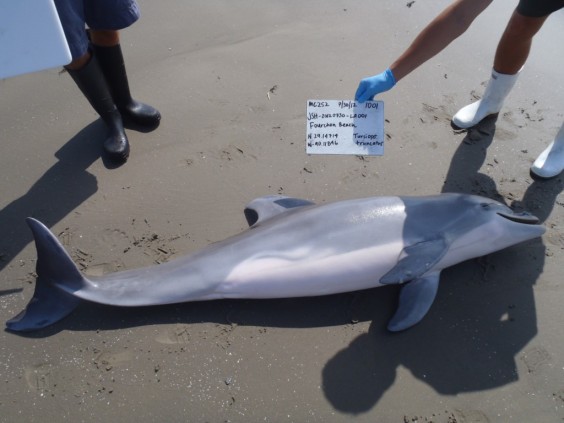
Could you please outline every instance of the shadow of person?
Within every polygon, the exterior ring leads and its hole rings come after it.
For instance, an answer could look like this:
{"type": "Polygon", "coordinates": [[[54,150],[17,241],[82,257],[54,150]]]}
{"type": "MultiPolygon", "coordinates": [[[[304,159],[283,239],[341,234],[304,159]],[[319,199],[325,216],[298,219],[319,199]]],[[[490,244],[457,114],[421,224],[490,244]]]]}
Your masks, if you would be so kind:
{"type": "Polygon", "coordinates": [[[533,179],[533,183],[528,187],[521,201],[515,201],[511,206],[517,209],[523,209],[529,211],[539,218],[541,222],[546,222],[553,210],[558,195],[564,191],[564,173],[552,179],[545,180],[541,179],[533,179]]]}
{"type": "Polygon", "coordinates": [[[467,130],[466,135],[455,152],[451,161],[451,164],[444,182],[441,192],[445,193],[450,192],[479,195],[499,201],[503,201],[502,197],[498,192],[495,182],[489,177],[479,172],[485,162],[488,149],[492,143],[495,135],[497,114],[486,118],[476,126],[467,130]]]}
{"type": "MultiPolygon", "coordinates": [[[[537,333],[536,312],[533,291],[533,287],[544,266],[545,246],[539,238],[478,259],[468,261],[442,271],[440,288],[432,308],[422,322],[406,331],[394,334],[386,332],[376,321],[372,322],[369,332],[355,339],[327,363],[323,371],[323,387],[325,395],[335,408],[343,412],[353,414],[365,412],[375,405],[396,380],[398,366],[407,367],[414,377],[427,384],[439,393],[448,395],[489,389],[505,385],[518,379],[516,357],[537,333]]],[[[491,117],[469,131],[453,157],[442,191],[476,194],[503,202],[503,198],[492,179],[479,172],[485,161],[487,150],[494,138],[496,117],[491,117]]],[[[547,181],[536,181],[528,187],[522,202],[512,206],[528,209],[544,222],[552,210],[556,197],[563,189],[563,177],[547,181]]]]}
{"type": "Polygon", "coordinates": [[[89,125],[78,133],[65,144],[55,155],[59,160],[40,177],[26,193],[3,208],[0,213],[0,271],[9,264],[26,245],[33,240],[32,234],[25,222],[25,218],[29,216],[38,218],[49,227],[54,225],[97,191],[97,178],[86,170],[92,163],[100,157],[100,145],[99,140],[105,130],[102,122],[99,120],[89,125]]]}

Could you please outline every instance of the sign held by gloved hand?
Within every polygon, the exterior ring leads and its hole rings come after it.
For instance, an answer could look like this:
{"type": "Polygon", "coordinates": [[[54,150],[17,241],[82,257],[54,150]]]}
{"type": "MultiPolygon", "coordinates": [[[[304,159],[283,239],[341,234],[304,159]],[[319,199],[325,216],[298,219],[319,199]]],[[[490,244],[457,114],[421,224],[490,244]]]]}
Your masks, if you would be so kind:
{"type": "Polygon", "coordinates": [[[352,100],[307,100],[307,113],[306,150],[307,154],[333,154],[356,155],[384,155],[384,103],[380,101],[367,101],[362,103],[352,100]]]}

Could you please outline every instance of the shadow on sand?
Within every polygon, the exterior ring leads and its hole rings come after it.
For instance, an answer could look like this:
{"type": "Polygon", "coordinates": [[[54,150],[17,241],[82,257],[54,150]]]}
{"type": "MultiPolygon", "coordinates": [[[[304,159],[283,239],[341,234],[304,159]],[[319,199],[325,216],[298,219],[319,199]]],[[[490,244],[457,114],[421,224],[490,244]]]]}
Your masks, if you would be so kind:
{"type": "MultiPolygon", "coordinates": [[[[536,315],[533,287],[543,269],[545,256],[545,245],[538,239],[515,246],[485,257],[463,263],[443,271],[439,293],[430,312],[420,324],[404,332],[396,334],[386,333],[381,322],[373,322],[369,332],[360,336],[326,364],[323,373],[323,384],[325,395],[336,409],[353,414],[365,412],[371,409],[393,383],[399,366],[405,367],[418,379],[442,394],[452,395],[464,392],[484,390],[505,385],[518,379],[516,357],[537,333],[536,315]]],[[[493,180],[479,172],[495,133],[495,118],[489,118],[468,132],[454,156],[442,191],[475,194],[504,202],[493,180]]],[[[557,195],[563,190],[564,180],[561,176],[548,181],[533,181],[525,193],[522,201],[511,206],[518,209],[525,208],[544,222],[552,211],[557,195]]]]}
{"type": "MultiPolygon", "coordinates": [[[[322,373],[323,390],[328,401],[340,412],[356,414],[371,410],[395,381],[399,365],[409,369],[414,376],[444,395],[489,389],[510,383],[518,379],[515,358],[537,332],[533,286],[544,266],[545,248],[541,240],[534,240],[479,259],[468,261],[443,271],[438,295],[429,313],[420,324],[404,332],[391,334],[384,328],[394,311],[399,287],[394,286],[324,297],[269,300],[228,300],[139,308],[117,308],[87,303],[82,304],[66,319],[46,329],[23,335],[34,338],[48,337],[62,330],[84,331],[120,329],[148,325],[212,322],[227,324],[300,328],[345,325],[372,320],[369,332],[358,337],[326,363],[322,373]]],[[[96,180],[83,169],[97,156],[89,146],[81,161],[56,165],[34,188],[38,194],[29,193],[12,206],[9,215],[38,214],[36,194],[44,198],[57,197],[66,204],[53,211],[42,211],[41,218],[51,225],[96,191],[96,180]],[[51,186],[66,178],[72,179],[69,191],[51,186]]],[[[467,134],[454,156],[442,191],[475,194],[503,201],[493,180],[479,172],[495,133],[495,119],[488,119],[467,134]]],[[[532,183],[520,203],[543,221],[548,217],[564,184],[562,176],[552,180],[532,183]]],[[[19,231],[25,234],[25,241],[18,244],[19,250],[31,240],[30,231],[22,227],[19,231]]],[[[72,139],[69,145],[80,144],[78,139],[72,139]]]]}
{"type": "MultiPolygon", "coordinates": [[[[62,219],[96,192],[98,188],[96,177],[86,170],[94,162],[101,157],[102,146],[100,140],[104,138],[107,130],[101,120],[97,120],[86,127],[69,140],[55,155],[58,160],[43,176],[36,181],[29,191],[0,210],[0,232],[2,236],[0,240],[0,271],[10,263],[33,239],[31,232],[25,222],[25,217],[34,217],[42,221],[46,226],[51,227],[62,219]]],[[[117,166],[103,157],[105,167],[109,169],[117,166]]]]}

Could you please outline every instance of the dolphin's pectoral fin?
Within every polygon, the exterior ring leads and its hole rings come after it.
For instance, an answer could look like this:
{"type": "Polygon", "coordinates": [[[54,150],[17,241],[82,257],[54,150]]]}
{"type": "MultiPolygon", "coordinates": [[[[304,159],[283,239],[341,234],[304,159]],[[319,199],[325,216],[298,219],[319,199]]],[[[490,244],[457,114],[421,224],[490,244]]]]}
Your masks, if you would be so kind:
{"type": "Polygon", "coordinates": [[[397,264],[379,280],[381,284],[394,284],[403,283],[420,278],[442,259],[448,249],[448,244],[443,237],[417,243],[404,248],[400,256],[401,257],[397,264]]]}
{"type": "Polygon", "coordinates": [[[440,272],[437,272],[422,278],[412,281],[403,286],[400,293],[398,309],[388,325],[388,330],[395,332],[404,330],[418,323],[426,314],[429,310],[435,298],[438,288],[440,272]]]}
{"type": "Polygon", "coordinates": [[[252,201],[245,207],[244,212],[247,221],[250,227],[283,213],[287,212],[289,210],[305,206],[315,205],[313,202],[306,200],[278,195],[272,195],[258,198],[252,201]]]}

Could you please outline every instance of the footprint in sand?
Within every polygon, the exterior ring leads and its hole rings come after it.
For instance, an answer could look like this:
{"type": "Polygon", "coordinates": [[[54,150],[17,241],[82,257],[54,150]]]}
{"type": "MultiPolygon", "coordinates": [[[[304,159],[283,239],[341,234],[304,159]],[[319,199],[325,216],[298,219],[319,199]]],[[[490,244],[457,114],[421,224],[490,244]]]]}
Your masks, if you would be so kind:
{"type": "Polygon", "coordinates": [[[158,343],[168,345],[189,344],[191,340],[191,336],[187,326],[183,325],[179,325],[172,328],[169,328],[157,335],[155,339],[158,343]]]}
{"type": "Polygon", "coordinates": [[[563,233],[556,228],[551,228],[550,232],[547,235],[548,242],[553,245],[562,249],[564,249],[564,233],[563,233]]]}
{"type": "Polygon", "coordinates": [[[456,410],[455,414],[457,417],[456,422],[463,423],[489,423],[490,421],[486,414],[481,411],[477,410],[456,410]]]}
{"type": "Polygon", "coordinates": [[[29,387],[33,390],[40,392],[52,390],[56,387],[56,367],[50,363],[41,363],[24,368],[25,379],[29,387]]]}
{"type": "Polygon", "coordinates": [[[548,363],[551,359],[550,355],[544,348],[540,347],[532,347],[523,353],[521,358],[527,369],[529,373],[533,373],[537,371],[543,365],[548,363]]]}
{"type": "Polygon", "coordinates": [[[128,361],[132,360],[132,353],[127,351],[115,353],[106,351],[100,353],[95,357],[93,362],[97,369],[108,371],[112,370],[115,366],[128,361]]]}

